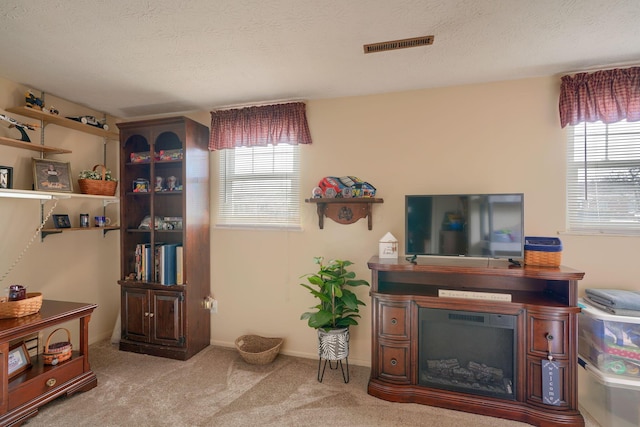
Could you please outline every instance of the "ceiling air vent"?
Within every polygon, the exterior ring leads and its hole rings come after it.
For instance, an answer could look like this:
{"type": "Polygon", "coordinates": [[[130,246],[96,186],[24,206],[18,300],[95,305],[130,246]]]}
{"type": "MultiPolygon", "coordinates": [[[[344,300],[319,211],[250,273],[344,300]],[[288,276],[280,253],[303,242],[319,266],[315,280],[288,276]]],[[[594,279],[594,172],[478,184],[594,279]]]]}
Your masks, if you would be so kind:
{"type": "Polygon", "coordinates": [[[368,44],[364,45],[364,54],[371,53],[408,48],[423,46],[432,45],[434,41],[434,35],[419,37],[390,41],[368,44]]]}

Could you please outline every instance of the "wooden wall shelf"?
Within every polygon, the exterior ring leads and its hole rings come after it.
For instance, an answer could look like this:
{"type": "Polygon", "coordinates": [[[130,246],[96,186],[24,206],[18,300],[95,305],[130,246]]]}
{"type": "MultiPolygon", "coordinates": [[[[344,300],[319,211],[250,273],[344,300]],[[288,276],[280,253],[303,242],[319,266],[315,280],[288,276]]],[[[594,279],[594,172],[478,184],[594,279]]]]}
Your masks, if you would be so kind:
{"type": "Polygon", "coordinates": [[[372,231],[372,205],[375,203],[383,203],[383,199],[379,198],[313,198],[304,200],[308,203],[316,203],[319,222],[319,228],[323,229],[325,216],[340,224],[350,224],[355,222],[362,218],[368,218],[368,229],[372,231]]]}
{"type": "Polygon", "coordinates": [[[118,132],[109,131],[73,120],[62,116],[51,114],[47,112],[40,111],[29,107],[23,106],[21,107],[17,107],[7,108],[7,111],[13,113],[43,121],[44,125],[51,123],[64,127],[101,137],[113,140],[118,140],[119,136],[118,132]]]}
{"type": "Polygon", "coordinates": [[[118,230],[121,228],[117,225],[109,225],[111,226],[99,227],[76,227],[55,229],[47,228],[43,228],[41,231],[41,235],[44,240],[45,236],[56,234],[60,234],[64,232],[75,231],[86,231],[99,230],[103,232],[103,235],[110,231],[118,230]]]}
{"type": "Polygon", "coordinates": [[[45,153],[58,154],[72,153],[72,151],[70,150],[48,146],[42,145],[36,143],[30,142],[25,142],[20,140],[9,138],[4,137],[0,137],[0,145],[8,146],[18,148],[41,152],[45,153]]]}

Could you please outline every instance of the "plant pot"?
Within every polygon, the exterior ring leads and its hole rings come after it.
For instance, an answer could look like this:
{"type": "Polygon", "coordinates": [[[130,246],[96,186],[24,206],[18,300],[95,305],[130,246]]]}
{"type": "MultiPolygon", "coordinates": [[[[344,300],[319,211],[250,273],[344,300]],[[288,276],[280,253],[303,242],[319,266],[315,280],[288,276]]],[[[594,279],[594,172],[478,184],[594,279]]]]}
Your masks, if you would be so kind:
{"type": "Polygon", "coordinates": [[[318,328],[318,353],[320,358],[333,361],[340,360],[347,358],[349,353],[349,328],[334,329],[327,331],[318,328]]]}

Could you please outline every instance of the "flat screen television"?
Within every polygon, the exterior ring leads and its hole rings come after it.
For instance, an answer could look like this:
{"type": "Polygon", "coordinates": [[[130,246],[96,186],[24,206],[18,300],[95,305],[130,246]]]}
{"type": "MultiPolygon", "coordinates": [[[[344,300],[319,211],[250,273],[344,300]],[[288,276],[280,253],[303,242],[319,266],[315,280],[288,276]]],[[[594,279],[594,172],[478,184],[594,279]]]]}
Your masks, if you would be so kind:
{"type": "Polygon", "coordinates": [[[410,255],[427,255],[519,259],[524,258],[524,195],[520,193],[508,194],[465,194],[443,195],[407,195],[405,201],[405,254],[410,255]]]}

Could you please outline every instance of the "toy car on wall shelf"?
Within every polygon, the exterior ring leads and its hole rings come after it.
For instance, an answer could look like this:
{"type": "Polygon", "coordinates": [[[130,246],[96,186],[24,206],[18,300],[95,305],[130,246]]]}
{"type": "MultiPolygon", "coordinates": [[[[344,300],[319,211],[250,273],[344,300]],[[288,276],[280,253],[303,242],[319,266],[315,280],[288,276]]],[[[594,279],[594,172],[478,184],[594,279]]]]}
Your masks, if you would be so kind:
{"type": "Polygon", "coordinates": [[[47,112],[53,115],[59,115],[59,110],[52,106],[45,106],[43,99],[39,97],[35,96],[32,90],[28,90],[25,94],[25,101],[27,107],[47,112]]]}
{"type": "Polygon", "coordinates": [[[106,124],[105,119],[99,121],[95,116],[85,115],[83,116],[78,116],[66,117],[69,119],[76,121],[96,127],[103,129],[108,132],[109,126],[106,124]]]}
{"type": "Polygon", "coordinates": [[[25,94],[25,100],[27,107],[34,108],[40,110],[44,109],[44,102],[42,98],[35,96],[33,92],[29,89],[25,94]]]}

